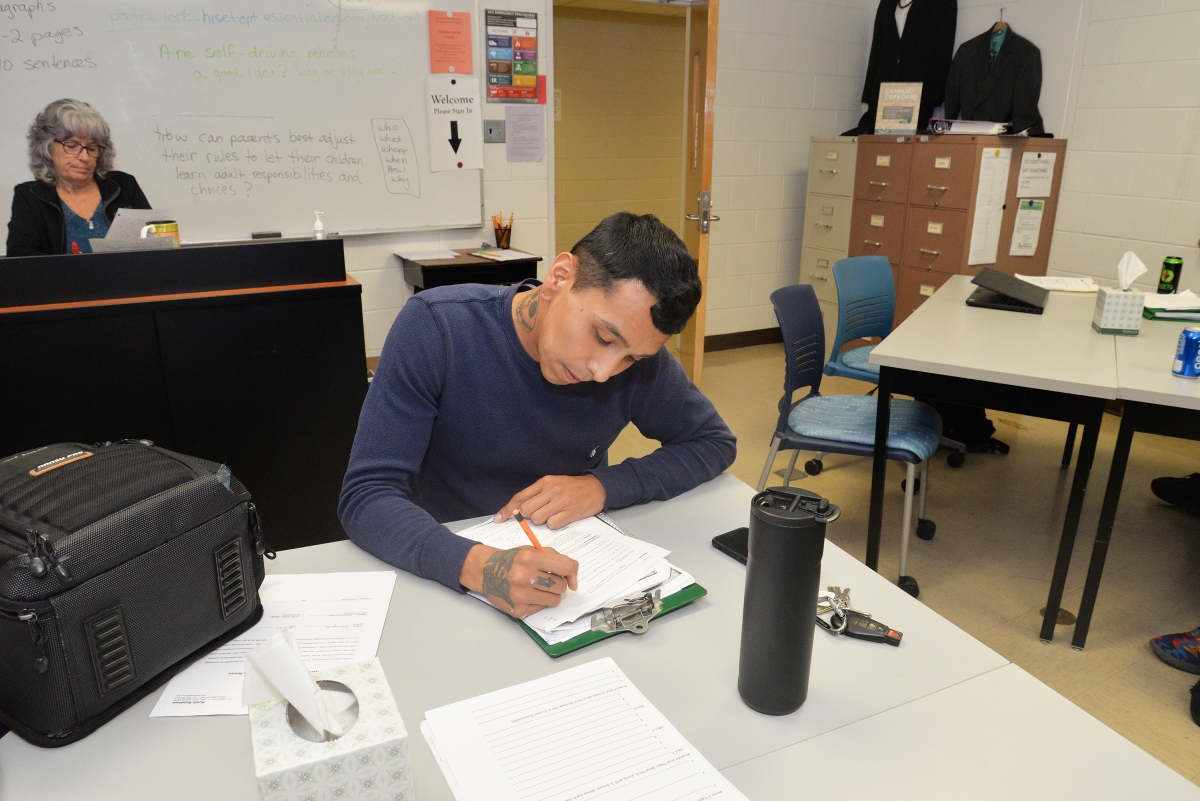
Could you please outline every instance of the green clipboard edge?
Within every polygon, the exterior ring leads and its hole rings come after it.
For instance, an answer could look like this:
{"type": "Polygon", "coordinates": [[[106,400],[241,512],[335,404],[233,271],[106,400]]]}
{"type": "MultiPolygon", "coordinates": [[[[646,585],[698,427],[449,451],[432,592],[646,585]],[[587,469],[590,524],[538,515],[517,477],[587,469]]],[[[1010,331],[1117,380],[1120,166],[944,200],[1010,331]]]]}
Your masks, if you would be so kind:
{"type": "MultiPolygon", "coordinates": [[[[517,621],[530,636],[550,657],[555,658],[582,648],[599,641],[616,635],[622,632],[609,633],[598,631],[588,631],[570,639],[553,645],[546,642],[537,632],[522,621],[517,621]]],[[[695,583],[663,599],[661,611],[652,620],[663,616],[707,595],[707,590],[699,584],[695,583]]]]}

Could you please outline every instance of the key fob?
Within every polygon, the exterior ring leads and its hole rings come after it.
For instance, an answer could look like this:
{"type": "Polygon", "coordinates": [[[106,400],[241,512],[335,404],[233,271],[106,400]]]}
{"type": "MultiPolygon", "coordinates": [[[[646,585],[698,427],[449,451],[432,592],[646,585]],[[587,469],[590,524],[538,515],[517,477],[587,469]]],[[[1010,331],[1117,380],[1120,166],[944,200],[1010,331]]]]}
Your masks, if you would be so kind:
{"type": "Polygon", "coordinates": [[[902,633],[894,630],[888,626],[857,612],[846,610],[847,625],[843,633],[846,636],[873,642],[884,643],[898,647],[902,638],[902,633]]]}

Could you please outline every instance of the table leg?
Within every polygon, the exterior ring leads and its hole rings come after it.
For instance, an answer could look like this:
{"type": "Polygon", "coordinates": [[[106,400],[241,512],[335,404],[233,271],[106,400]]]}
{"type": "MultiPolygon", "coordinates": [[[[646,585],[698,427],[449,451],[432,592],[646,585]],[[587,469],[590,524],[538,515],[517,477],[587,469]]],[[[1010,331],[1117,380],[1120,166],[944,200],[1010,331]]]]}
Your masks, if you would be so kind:
{"type": "Polygon", "coordinates": [[[1097,532],[1071,646],[1081,650],[1085,645],[1111,536],[1133,435],[1135,431],[1137,411],[1136,404],[1126,402],[1116,442],[1105,494],[1098,523],[1097,532]]]}
{"type": "Polygon", "coordinates": [[[1048,643],[1053,639],[1055,627],[1069,569],[1087,484],[1103,416],[1103,406],[1099,405],[1094,413],[1089,415],[1085,423],[1058,552],[1040,635],[1041,640],[1048,643]]]}
{"type": "Polygon", "coordinates": [[[1073,452],[1077,434],[1077,423],[1071,422],[1069,427],[1061,463],[1062,469],[1068,469],[1072,460],[1073,452]]]}
{"type": "Polygon", "coordinates": [[[890,422],[890,411],[892,376],[892,368],[881,367],[877,398],[877,415],[874,448],[867,542],[866,565],[873,570],[878,570],[884,494],[884,484],[886,479],[887,445],[890,422]]]}

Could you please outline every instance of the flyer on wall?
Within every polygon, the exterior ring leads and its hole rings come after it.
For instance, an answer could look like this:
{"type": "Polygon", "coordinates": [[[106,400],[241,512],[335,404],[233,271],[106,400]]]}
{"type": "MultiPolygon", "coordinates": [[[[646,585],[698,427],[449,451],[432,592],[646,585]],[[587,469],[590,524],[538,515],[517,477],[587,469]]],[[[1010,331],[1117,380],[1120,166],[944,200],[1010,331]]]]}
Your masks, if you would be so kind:
{"type": "Polygon", "coordinates": [[[538,17],[537,13],[496,10],[485,10],[485,19],[487,42],[487,101],[494,103],[538,103],[538,17]]]}

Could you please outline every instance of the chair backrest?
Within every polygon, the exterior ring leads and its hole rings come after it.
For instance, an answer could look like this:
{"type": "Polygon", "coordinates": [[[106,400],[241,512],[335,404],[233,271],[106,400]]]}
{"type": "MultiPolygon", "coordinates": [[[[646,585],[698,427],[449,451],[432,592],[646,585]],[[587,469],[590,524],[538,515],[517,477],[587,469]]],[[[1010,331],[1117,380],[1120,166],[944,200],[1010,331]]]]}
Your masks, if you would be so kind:
{"type": "Polygon", "coordinates": [[[885,337],[890,333],[894,319],[896,290],[889,260],[884,256],[861,256],[838,260],[832,268],[838,295],[839,318],[832,353],[835,357],[847,342],[864,337],[885,337]]]}
{"type": "Polygon", "coordinates": [[[808,284],[795,284],[776,289],[770,296],[781,330],[784,343],[786,364],[784,392],[779,403],[780,415],[776,430],[784,430],[787,425],[787,417],[792,405],[792,395],[798,389],[809,387],[812,395],[818,394],[823,374],[825,351],[823,317],[813,287],[808,284]]]}

